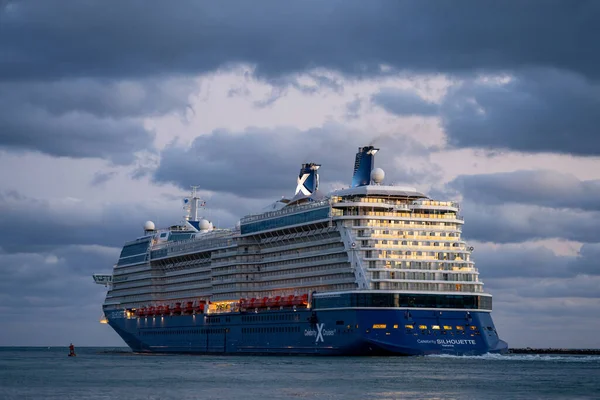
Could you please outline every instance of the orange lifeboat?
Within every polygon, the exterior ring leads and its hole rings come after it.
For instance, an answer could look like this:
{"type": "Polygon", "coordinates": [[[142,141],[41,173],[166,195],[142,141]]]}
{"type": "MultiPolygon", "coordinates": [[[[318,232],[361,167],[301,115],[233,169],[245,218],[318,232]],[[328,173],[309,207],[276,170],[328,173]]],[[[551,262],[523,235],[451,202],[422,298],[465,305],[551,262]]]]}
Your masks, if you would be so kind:
{"type": "Polygon", "coordinates": [[[170,306],[169,305],[165,305],[163,309],[163,311],[164,315],[165,315],[169,316],[171,312],[170,306]]]}
{"type": "Polygon", "coordinates": [[[197,305],[195,310],[197,314],[198,313],[204,313],[205,306],[204,302],[200,301],[197,305]]]}
{"type": "Polygon", "coordinates": [[[181,303],[177,302],[176,304],[175,302],[175,306],[173,310],[173,315],[181,315],[182,312],[181,303]]]}
{"type": "Polygon", "coordinates": [[[192,314],[193,312],[193,302],[189,301],[188,301],[184,310],[184,313],[187,314],[192,314]]]}
{"type": "Polygon", "coordinates": [[[295,296],[293,300],[293,305],[307,305],[308,303],[308,296],[309,295],[305,294],[301,296],[295,296]]]}
{"type": "Polygon", "coordinates": [[[155,314],[155,308],[156,307],[152,306],[147,310],[147,315],[150,316],[154,316],[155,314]]]}
{"type": "Polygon", "coordinates": [[[164,307],[163,305],[159,305],[156,310],[156,314],[159,315],[164,315],[164,307]]]}
{"type": "Polygon", "coordinates": [[[240,309],[245,308],[246,308],[247,304],[247,303],[246,299],[242,298],[239,301],[239,305],[240,309]]]}
{"type": "Polygon", "coordinates": [[[257,303],[256,306],[258,308],[266,307],[267,301],[268,301],[268,297],[264,297],[258,301],[258,305],[257,303]]]}
{"type": "Polygon", "coordinates": [[[270,307],[275,307],[279,306],[280,301],[281,297],[282,296],[278,296],[274,298],[269,298],[267,301],[267,306],[270,307]]]}
{"type": "Polygon", "coordinates": [[[289,295],[282,301],[282,305],[287,306],[291,306],[293,305],[294,295],[289,295]]]}
{"type": "Polygon", "coordinates": [[[146,312],[146,309],[145,308],[141,308],[136,311],[136,315],[140,317],[144,317],[146,312]]]}
{"type": "Polygon", "coordinates": [[[256,307],[257,299],[255,298],[251,298],[249,302],[249,306],[247,307],[252,308],[256,307]]]}

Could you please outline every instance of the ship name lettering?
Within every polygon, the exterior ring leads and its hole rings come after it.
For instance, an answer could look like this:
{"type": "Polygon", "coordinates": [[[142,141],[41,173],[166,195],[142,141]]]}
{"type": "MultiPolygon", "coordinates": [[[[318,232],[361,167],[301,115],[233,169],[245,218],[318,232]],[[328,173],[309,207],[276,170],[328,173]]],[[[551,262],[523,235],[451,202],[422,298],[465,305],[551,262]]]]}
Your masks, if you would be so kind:
{"type": "Polygon", "coordinates": [[[465,339],[437,339],[437,344],[446,345],[464,344],[471,345],[475,345],[476,341],[475,340],[465,339]]]}

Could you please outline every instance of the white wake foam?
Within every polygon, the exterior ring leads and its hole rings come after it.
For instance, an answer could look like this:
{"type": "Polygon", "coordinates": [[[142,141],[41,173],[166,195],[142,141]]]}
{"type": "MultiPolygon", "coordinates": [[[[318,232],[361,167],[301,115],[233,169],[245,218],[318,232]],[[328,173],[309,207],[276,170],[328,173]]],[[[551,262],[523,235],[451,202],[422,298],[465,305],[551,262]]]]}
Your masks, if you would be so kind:
{"type": "Polygon", "coordinates": [[[476,356],[461,356],[441,354],[439,355],[429,355],[425,357],[438,358],[472,359],[475,360],[490,360],[513,361],[541,361],[564,362],[596,362],[600,363],[600,356],[594,355],[562,355],[540,354],[493,354],[487,353],[487,354],[476,356]]]}

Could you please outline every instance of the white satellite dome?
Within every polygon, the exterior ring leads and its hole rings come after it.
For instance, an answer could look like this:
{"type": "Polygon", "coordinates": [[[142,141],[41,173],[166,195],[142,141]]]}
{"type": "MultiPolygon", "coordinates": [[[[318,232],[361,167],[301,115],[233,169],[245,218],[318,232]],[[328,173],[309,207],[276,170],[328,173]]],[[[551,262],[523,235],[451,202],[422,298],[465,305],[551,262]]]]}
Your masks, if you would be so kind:
{"type": "Polygon", "coordinates": [[[144,230],[147,231],[154,231],[155,229],[155,224],[151,221],[146,221],[144,224],[144,230]]]}
{"type": "Polygon", "coordinates": [[[376,168],[371,171],[371,175],[370,176],[372,181],[376,183],[377,184],[381,183],[385,177],[385,173],[383,169],[379,168],[376,168]]]}
{"type": "Polygon", "coordinates": [[[199,228],[200,230],[205,231],[210,229],[210,223],[208,220],[204,219],[203,219],[199,221],[199,228]]]}

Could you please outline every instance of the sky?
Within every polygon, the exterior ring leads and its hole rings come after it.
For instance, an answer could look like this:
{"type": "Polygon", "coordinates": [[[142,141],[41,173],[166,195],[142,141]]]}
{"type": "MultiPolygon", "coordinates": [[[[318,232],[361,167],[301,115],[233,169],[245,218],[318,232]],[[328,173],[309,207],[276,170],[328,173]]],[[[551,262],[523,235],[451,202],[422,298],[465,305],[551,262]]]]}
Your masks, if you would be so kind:
{"type": "Polygon", "coordinates": [[[195,184],[207,203],[206,216],[219,227],[233,227],[239,218],[293,192],[301,163],[320,162],[321,190],[349,187],[356,148],[371,144],[381,148],[375,163],[386,171],[386,183],[408,185],[439,199],[459,200],[465,221],[464,231],[486,291],[494,296],[493,317],[500,336],[512,347],[600,348],[600,102],[599,1],[433,1],[325,0],[248,2],[242,1],[121,1],[0,0],[0,327],[0,346],[55,345],[125,346],[109,326],[99,323],[105,287],[93,284],[92,273],[110,273],[123,243],[140,235],[146,219],[161,227],[179,223],[183,215],[181,200],[195,184]]]}

